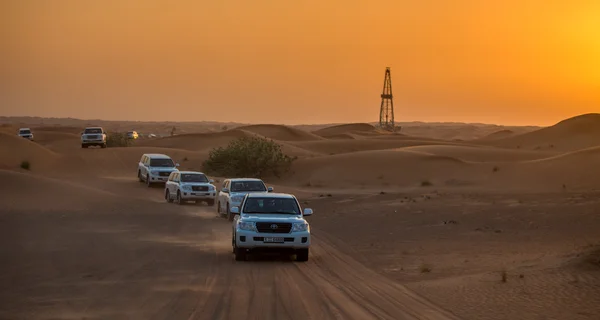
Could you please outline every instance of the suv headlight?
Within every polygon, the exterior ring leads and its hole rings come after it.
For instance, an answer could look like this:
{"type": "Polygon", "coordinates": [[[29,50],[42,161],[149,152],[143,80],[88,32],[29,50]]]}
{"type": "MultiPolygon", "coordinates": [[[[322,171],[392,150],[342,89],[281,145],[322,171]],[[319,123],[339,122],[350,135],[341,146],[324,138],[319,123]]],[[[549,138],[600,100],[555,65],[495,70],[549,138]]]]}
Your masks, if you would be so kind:
{"type": "Polygon", "coordinates": [[[189,185],[185,185],[181,186],[181,189],[185,191],[191,191],[192,189],[193,188],[189,185]]]}
{"type": "Polygon", "coordinates": [[[151,175],[159,175],[159,172],[157,171],[151,171],[151,175]]]}
{"type": "Polygon", "coordinates": [[[231,201],[234,202],[241,202],[243,200],[244,196],[233,196],[235,197],[231,197],[231,201]]]}
{"type": "Polygon", "coordinates": [[[239,222],[238,227],[240,230],[251,231],[257,231],[256,226],[257,225],[253,222],[239,222]]]}
{"type": "Polygon", "coordinates": [[[303,222],[301,223],[294,223],[292,227],[292,232],[299,232],[308,231],[310,230],[309,225],[307,222],[303,222]]]}

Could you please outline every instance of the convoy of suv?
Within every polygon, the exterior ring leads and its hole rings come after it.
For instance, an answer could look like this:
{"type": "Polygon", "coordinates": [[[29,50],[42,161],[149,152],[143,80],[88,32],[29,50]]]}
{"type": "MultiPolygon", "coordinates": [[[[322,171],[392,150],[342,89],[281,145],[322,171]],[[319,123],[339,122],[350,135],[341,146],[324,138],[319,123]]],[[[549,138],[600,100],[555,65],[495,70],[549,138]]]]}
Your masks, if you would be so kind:
{"type": "Polygon", "coordinates": [[[179,171],[178,164],[166,154],[143,154],[138,164],[137,176],[139,181],[145,183],[148,187],[155,183],[164,183],[164,197],[167,202],[182,205],[189,200],[198,203],[206,202],[210,206],[217,204],[217,211],[219,215],[226,215],[228,220],[232,221],[232,250],[237,261],[245,261],[249,253],[274,252],[292,254],[296,255],[296,261],[304,262],[309,260],[309,248],[311,244],[310,226],[304,217],[312,215],[313,211],[309,208],[302,209],[300,203],[294,195],[279,193],[274,193],[272,187],[267,187],[261,179],[249,178],[234,178],[224,180],[220,191],[213,185],[214,181],[201,172],[193,171],[179,171]]]}

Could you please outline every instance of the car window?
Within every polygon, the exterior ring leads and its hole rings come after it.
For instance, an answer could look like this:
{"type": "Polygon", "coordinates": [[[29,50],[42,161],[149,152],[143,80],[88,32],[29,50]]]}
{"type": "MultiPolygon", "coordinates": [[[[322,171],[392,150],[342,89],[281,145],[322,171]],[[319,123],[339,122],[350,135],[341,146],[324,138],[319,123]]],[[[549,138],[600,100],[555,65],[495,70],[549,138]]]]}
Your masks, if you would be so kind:
{"type": "Polygon", "coordinates": [[[29,130],[20,130],[20,132],[18,133],[23,134],[28,134],[32,132],[29,130]]]}
{"type": "Polygon", "coordinates": [[[150,166],[153,167],[173,167],[175,166],[172,160],[170,159],[150,159],[150,166]]]}
{"type": "Polygon", "coordinates": [[[230,184],[232,185],[231,186],[230,191],[235,192],[256,191],[267,191],[266,187],[262,181],[235,181],[230,184]]]}
{"type": "Polygon", "coordinates": [[[102,129],[98,128],[88,128],[90,129],[85,129],[84,133],[87,134],[100,134],[102,133],[102,129]]]}
{"type": "Polygon", "coordinates": [[[263,198],[251,197],[246,199],[242,212],[247,213],[274,214],[283,214],[300,215],[300,210],[298,205],[295,199],[291,198],[263,198]]]}
{"type": "Polygon", "coordinates": [[[190,173],[183,173],[185,174],[180,174],[182,183],[183,182],[191,182],[204,183],[208,183],[209,179],[204,174],[190,173]]]}

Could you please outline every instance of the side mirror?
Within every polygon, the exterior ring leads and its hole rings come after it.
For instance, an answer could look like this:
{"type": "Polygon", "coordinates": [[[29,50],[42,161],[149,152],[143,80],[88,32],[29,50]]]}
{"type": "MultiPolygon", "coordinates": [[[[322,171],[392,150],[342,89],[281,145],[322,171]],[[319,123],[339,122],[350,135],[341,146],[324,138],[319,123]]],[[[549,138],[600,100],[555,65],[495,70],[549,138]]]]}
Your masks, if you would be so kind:
{"type": "Polygon", "coordinates": [[[273,190],[273,187],[269,187],[267,188],[268,192],[273,192],[274,188],[273,190]]]}
{"type": "Polygon", "coordinates": [[[177,163],[176,162],[175,167],[179,167],[180,165],[181,164],[177,163]]]}
{"type": "Polygon", "coordinates": [[[313,214],[313,210],[310,208],[305,208],[303,212],[304,217],[305,216],[309,216],[313,214]]]}
{"type": "Polygon", "coordinates": [[[211,179],[210,178],[209,183],[213,184],[211,183],[214,183],[214,181],[215,180],[211,179]]]}
{"type": "Polygon", "coordinates": [[[227,188],[223,188],[222,187],[221,192],[225,193],[229,193],[229,189],[227,188]]]}
{"type": "Polygon", "coordinates": [[[235,206],[230,208],[230,212],[233,214],[239,214],[240,212],[240,210],[238,206],[235,206]]]}

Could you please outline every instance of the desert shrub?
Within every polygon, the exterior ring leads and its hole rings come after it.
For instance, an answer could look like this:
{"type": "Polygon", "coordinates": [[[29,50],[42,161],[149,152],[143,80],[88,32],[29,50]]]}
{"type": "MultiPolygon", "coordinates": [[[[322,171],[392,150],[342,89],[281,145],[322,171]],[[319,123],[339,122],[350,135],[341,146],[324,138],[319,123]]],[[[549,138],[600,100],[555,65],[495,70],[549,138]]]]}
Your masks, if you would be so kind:
{"type": "Polygon", "coordinates": [[[279,177],[290,169],[292,163],[296,158],[284,154],[281,149],[280,145],[271,140],[259,137],[243,137],[233,141],[226,147],[221,147],[212,149],[209,154],[209,158],[203,162],[203,170],[210,174],[235,177],[248,177],[261,178],[269,175],[273,175],[279,177]]]}
{"type": "Polygon", "coordinates": [[[128,138],[126,133],[117,132],[113,132],[111,133],[107,133],[107,137],[106,141],[107,147],[126,147],[131,146],[133,140],[128,138]]]}
{"type": "Polygon", "coordinates": [[[424,187],[428,187],[433,185],[433,183],[432,182],[428,180],[425,180],[421,182],[421,186],[424,187]]]}
{"type": "Polygon", "coordinates": [[[30,162],[28,161],[22,161],[20,166],[21,168],[26,170],[30,170],[30,162]]]}

